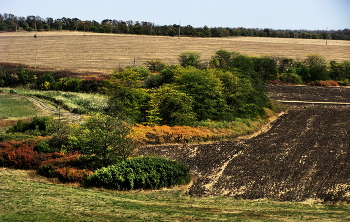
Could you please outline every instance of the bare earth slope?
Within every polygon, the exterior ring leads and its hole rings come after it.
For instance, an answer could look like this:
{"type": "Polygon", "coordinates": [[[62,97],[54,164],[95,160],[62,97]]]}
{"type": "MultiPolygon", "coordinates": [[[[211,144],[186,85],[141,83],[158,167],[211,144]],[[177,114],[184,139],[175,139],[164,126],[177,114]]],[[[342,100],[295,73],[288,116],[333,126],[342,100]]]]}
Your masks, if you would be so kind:
{"type": "MultiPolygon", "coordinates": [[[[274,122],[270,130],[251,139],[198,145],[182,145],[147,147],[140,149],[140,154],[159,154],[186,163],[191,167],[194,177],[193,185],[189,189],[190,195],[228,195],[243,198],[255,199],[260,198],[270,198],[284,200],[302,201],[309,198],[314,198],[331,201],[335,200],[350,201],[350,139],[348,133],[350,129],[350,105],[333,105],[293,103],[289,111],[274,122]]],[[[328,102],[332,101],[346,103],[350,103],[350,88],[322,88],[295,86],[271,86],[270,98],[317,102],[325,100],[324,96],[328,95],[328,102]]]]}

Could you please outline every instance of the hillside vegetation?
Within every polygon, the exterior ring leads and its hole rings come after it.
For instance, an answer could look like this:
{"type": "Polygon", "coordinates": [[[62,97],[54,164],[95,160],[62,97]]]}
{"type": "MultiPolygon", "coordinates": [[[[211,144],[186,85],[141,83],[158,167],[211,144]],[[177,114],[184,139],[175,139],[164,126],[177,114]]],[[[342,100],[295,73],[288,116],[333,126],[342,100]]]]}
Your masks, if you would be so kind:
{"type": "MultiPolygon", "coordinates": [[[[77,182],[84,186],[94,186],[120,190],[139,188],[158,188],[185,184],[190,181],[190,172],[198,172],[188,168],[188,164],[196,169],[197,165],[172,157],[163,161],[160,157],[147,155],[153,152],[143,153],[141,146],[149,144],[180,143],[206,142],[232,139],[257,130],[267,123],[269,118],[284,110],[283,106],[267,98],[267,83],[274,83],[324,85],[348,85],[350,77],[350,61],[328,61],[323,55],[309,54],[303,60],[286,57],[258,56],[248,56],[236,51],[230,51],[221,49],[212,54],[210,58],[204,60],[200,52],[186,51],[176,56],[178,65],[167,63],[159,59],[146,60],[141,67],[137,65],[137,58],[132,66],[122,67],[113,70],[109,76],[72,76],[58,70],[34,69],[28,66],[5,63],[0,68],[0,84],[4,91],[47,99],[72,112],[86,115],[80,120],[62,120],[60,110],[58,118],[38,117],[25,121],[19,121],[0,135],[0,162],[3,166],[21,169],[33,169],[43,176],[56,178],[63,182],[77,182]],[[148,173],[147,166],[153,166],[148,173]],[[145,157],[138,157],[142,152],[145,157]],[[171,172],[169,177],[165,172],[171,172]]],[[[197,190],[214,186],[212,184],[204,184],[190,189],[194,195],[204,193],[197,190]]],[[[98,64],[107,57],[107,52],[100,51],[91,54],[99,54],[98,64]]],[[[38,36],[30,41],[36,41],[37,47],[43,46],[37,41],[41,38],[38,36]]],[[[103,36],[91,36],[98,42],[103,36]]],[[[222,151],[210,147],[211,152],[222,151]]],[[[46,54],[49,50],[46,47],[42,52],[46,54]]],[[[189,157],[197,157],[194,152],[189,157]]],[[[52,37],[46,35],[47,41],[52,37]]],[[[195,184],[201,184],[199,179],[195,184]]],[[[35,57],[35,64],[39,60],[35,57]]],[[[217,158],[222,159],[220,154],[217,158]]],[[[62,56],[62,52],[57,53],[62,56]]]]}

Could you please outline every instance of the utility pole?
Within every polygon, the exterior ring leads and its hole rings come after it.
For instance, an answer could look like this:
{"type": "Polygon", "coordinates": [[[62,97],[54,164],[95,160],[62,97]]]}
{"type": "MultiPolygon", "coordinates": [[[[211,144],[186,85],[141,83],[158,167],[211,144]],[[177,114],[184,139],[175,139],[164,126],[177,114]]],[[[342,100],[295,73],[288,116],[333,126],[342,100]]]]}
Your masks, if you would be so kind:
{"type": "Polygon", "coordinates": [[[59,118],[58,121],[58,131],[60,131],[60,125],[61,119],[60,106],[57,107],[58,111],[59,118]]]}
{"type": "Polygon", "coordinates": [[[327,43],[328,37],[328,27],[326,27],[326,45],[328,45],[328,41],[327,43]]]}
{"type": "Polygon", "coordinates": [[[37,30],[36,21],[35,24],[35,36],[34,36],[36,39],[37,35],[37,30]]]}
{"type": "Polygon", "coordinates": [[[179,28],[178,32],[179,38],[180,40],[180,33],[181,21],[179,21],[179,28]]]}

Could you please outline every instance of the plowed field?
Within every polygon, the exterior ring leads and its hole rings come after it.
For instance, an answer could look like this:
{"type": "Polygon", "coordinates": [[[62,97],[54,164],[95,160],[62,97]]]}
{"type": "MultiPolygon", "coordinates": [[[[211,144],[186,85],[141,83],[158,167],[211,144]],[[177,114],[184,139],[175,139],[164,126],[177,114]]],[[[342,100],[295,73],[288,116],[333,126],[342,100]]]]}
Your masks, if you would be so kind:
{"type": "Polygon", "coordinates": [[[186,163],[191,167],[193,175],[193,183],[187,192],[192,195],[226,195],[249,199],[268,198],[289,201],[301,201],[312,198],[323,201],[350,201],[350,140],[349,136],[350,128],[350,105],[346,105],[350,100],[350,88],[330,88],[298,86],[270,86],[270,97],[280,100],[297,101],[299,102],[287,103],[290,107],[289,111],[272,123],[268,131],[250,139],[214,143],[210,144],[187,145],[151,146],[140,148],[139,154],[157,154],[186,163]],[[313,102],[328,102],[323,104],[313,102]]]}

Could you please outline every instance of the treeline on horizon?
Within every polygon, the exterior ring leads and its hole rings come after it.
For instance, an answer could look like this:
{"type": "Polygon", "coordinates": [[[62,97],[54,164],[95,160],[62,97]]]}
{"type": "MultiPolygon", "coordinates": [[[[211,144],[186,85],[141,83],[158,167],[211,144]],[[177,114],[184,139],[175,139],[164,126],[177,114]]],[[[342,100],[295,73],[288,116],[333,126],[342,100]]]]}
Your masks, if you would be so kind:
{"type": "Polygon", "coordinates": [[[88,20],[84,21],[77,18],[66,18],[66,17],[55,19],[49,17],[45,19],[38,16],[19,17],[12,14],[5,13],[0,15],[0,31],[15,31],[19,30],[32,31],[36,30],[40,31],[59,30],[82,31],[100,33],[131,34],[144,35],[174,36],[203,37],[218,37],[241,36],[266,37],[291,38],[316,39],[350,40],[350,29],[338,30],[277,30],[266,28],[262,29],[256,28],[246,28],[240,27],[236,28],[224,27],[192,27],[191,25],[181,26],[177,24],[169,25],[156,25],[152,22],[127,20],[129,21],[106,19],[100,23],[94,20],[88,20]]]}

